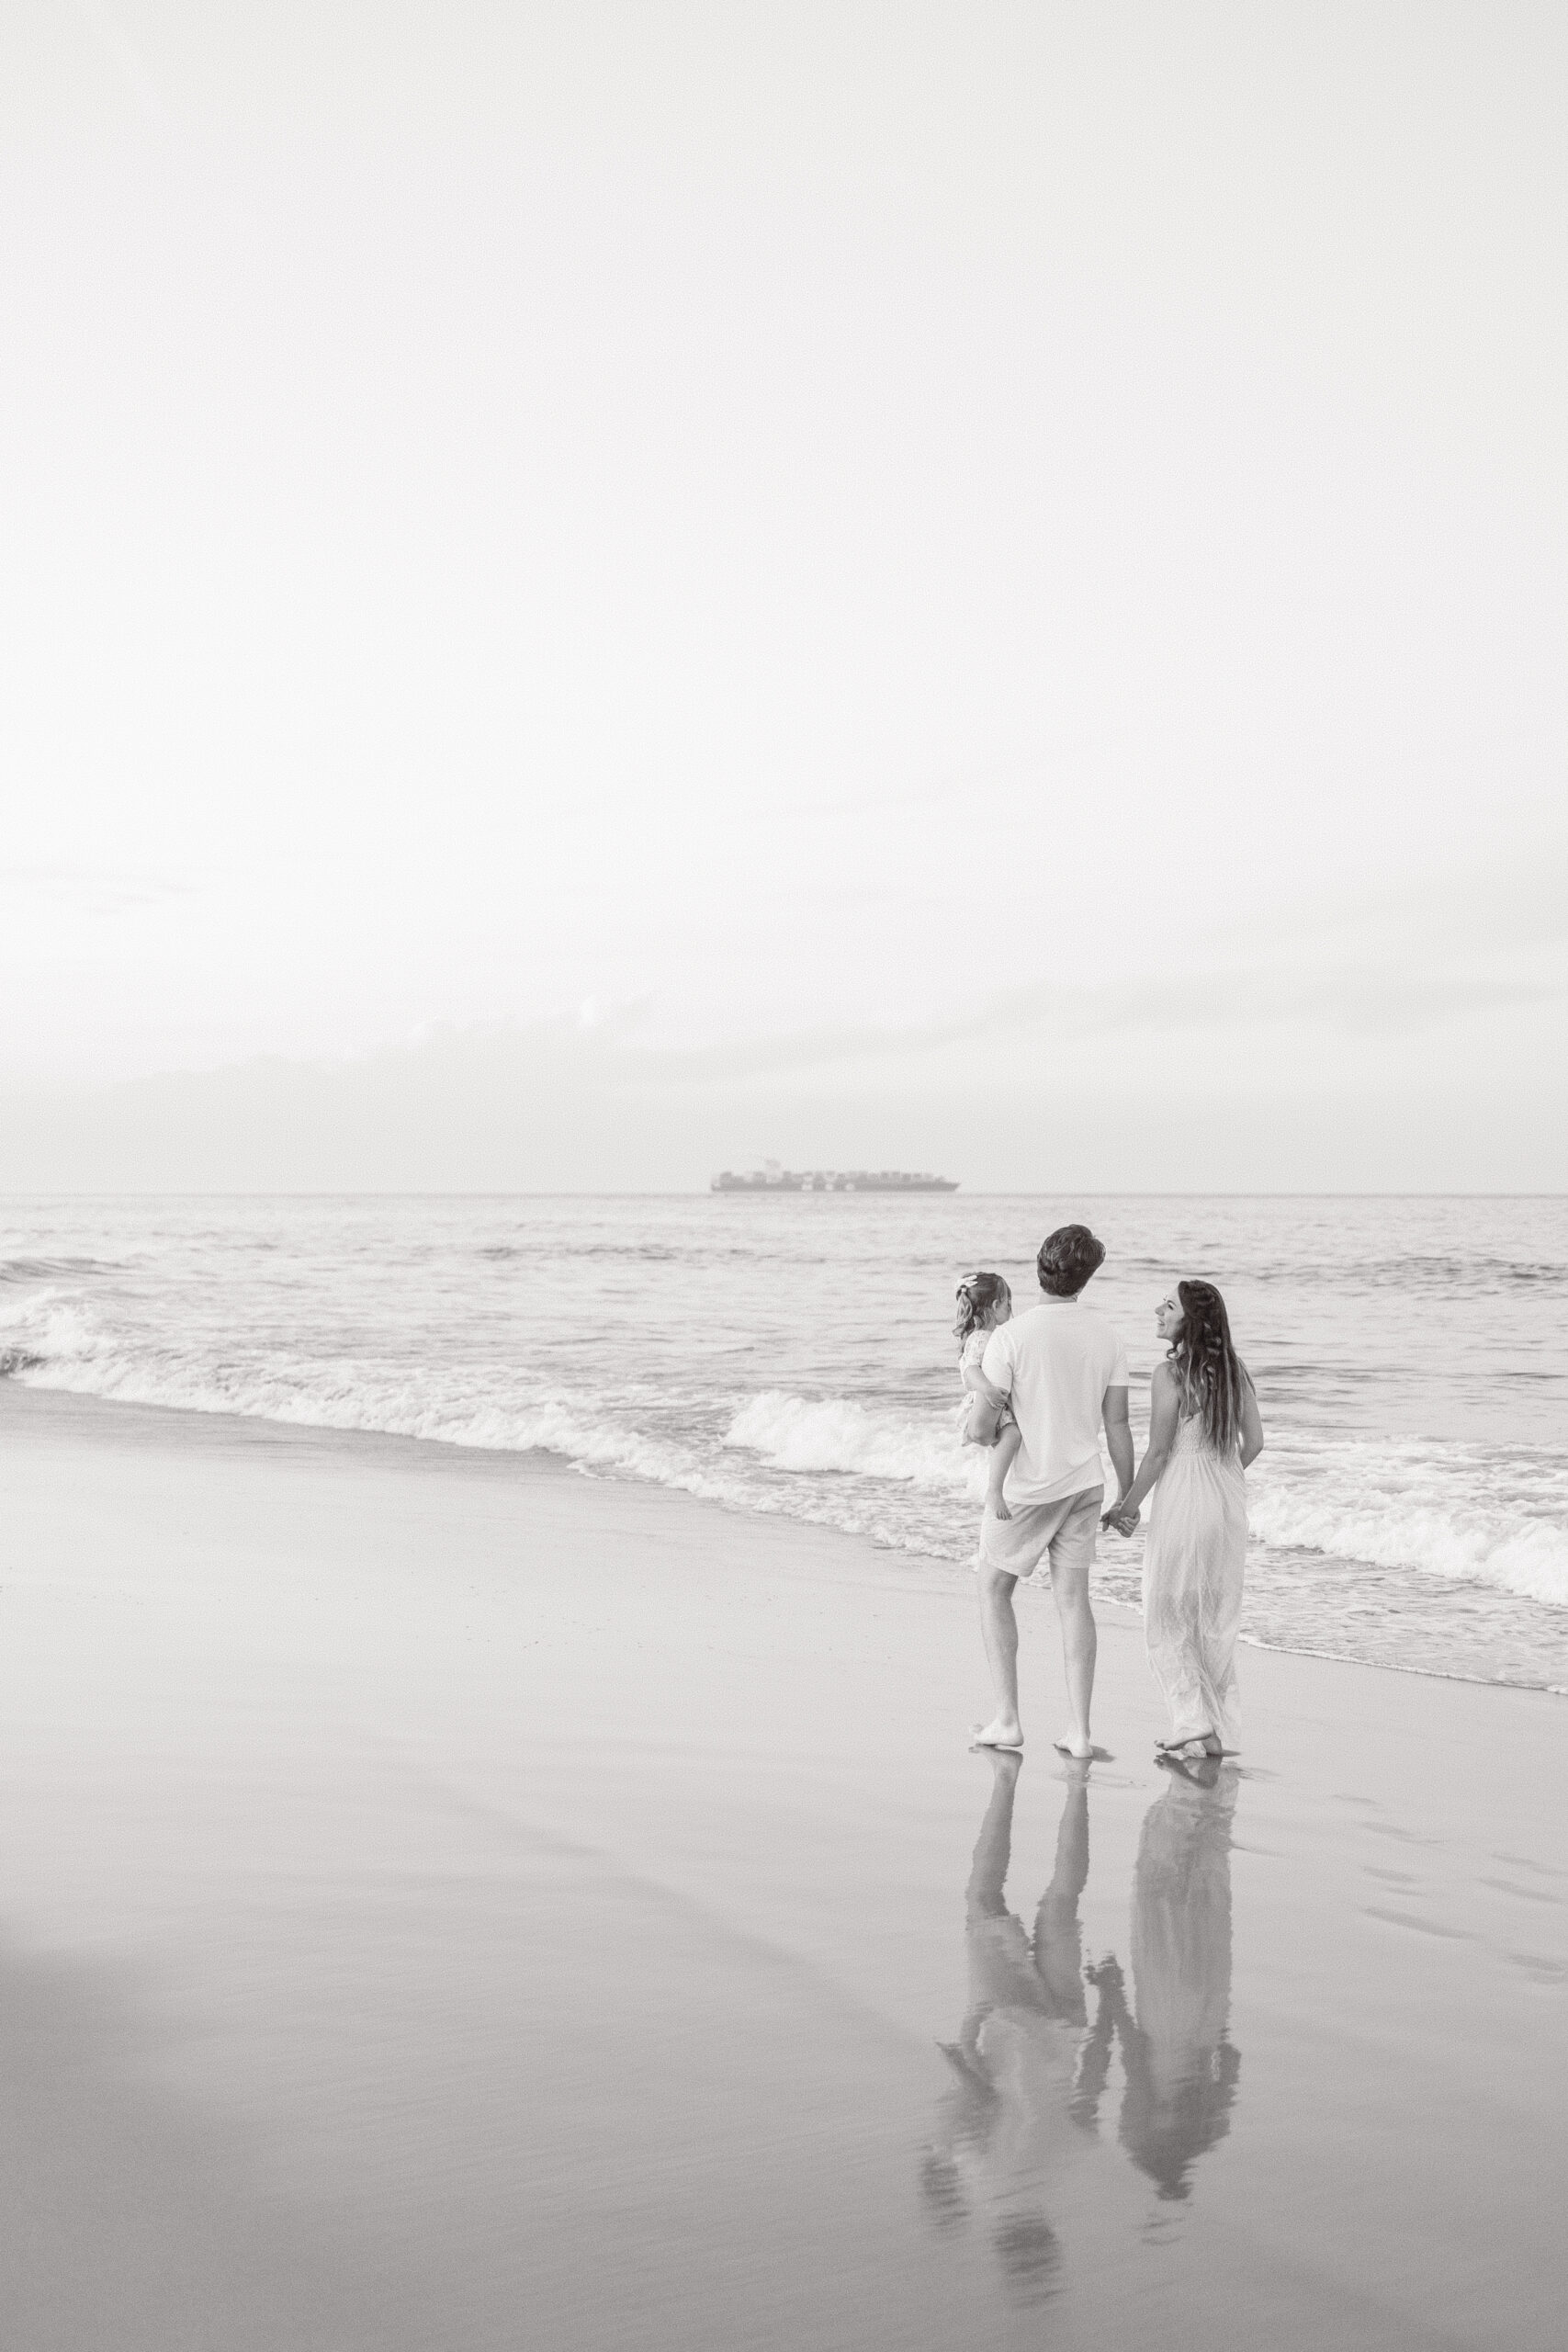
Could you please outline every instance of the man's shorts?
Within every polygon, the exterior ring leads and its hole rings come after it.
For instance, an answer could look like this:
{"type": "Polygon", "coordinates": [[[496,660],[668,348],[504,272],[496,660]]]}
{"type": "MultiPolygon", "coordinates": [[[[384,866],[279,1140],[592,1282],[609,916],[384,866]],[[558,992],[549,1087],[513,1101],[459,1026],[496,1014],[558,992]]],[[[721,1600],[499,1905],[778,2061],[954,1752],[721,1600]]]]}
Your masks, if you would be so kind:
{"type": "Polygon", "coordinates": [[[1012,1515],[1010,1521],[999,1521],[987,1510],[982,1523],[979,1552],[980,1562],[1019,1578],[1028,1578],[1048,1555],[1052,1569],[1093,1566],[1104,1490],[1102,1485],[1043,1503],[1010,1505],[1012,1515]]]}

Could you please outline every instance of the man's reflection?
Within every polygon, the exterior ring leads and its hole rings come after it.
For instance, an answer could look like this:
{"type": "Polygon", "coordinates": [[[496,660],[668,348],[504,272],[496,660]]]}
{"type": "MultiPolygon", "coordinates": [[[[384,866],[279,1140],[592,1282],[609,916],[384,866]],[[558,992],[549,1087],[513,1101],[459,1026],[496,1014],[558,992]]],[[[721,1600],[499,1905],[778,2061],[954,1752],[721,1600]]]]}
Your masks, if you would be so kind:
{"type": "Polygon", "coordinates": [[[1113,2007],[1126,2079],[1119,2133],[1133,2160],[1156,2183],[1162,2199],[1186,2199],[1193,2162],[1227,2134],[1241,2059],[1227,2039],[1232,1960],[1230,1863],[1231,1828],[1238,1784],[1235,1770],[1213,1762],[1191,1766],[1172,1762],[1169,1785],[1145,1816],[1135,1870],[1131,1918],[1134,2016],[1129,2018],[1119,1983],[1107,1990],[1113,2007]]]}
{"type": "Polygon", "coordinates": [[[1059,2256],[1057,2241],[1042,2208],[1045,2177],[1071,2154],[1075,2129],[1093,2132],[1109,2059],[1114,2007],[1101,1996],[1092,2028],[1088,2017],[1077,1905],[1089,1870],[1087,1765],[1071,1764],[1052,1879],[1039,1905],[1032,1940],[1004,1900],[1020,1758],[1015,1752],[987,1750],[994,1777],[965,1894],[969,2003],[957,2042],[942,2045],[955,2075],[926,2166],[926,2190],[938,2221],[957,2222],[978,2201],[989,2210],[995,2246],[1012,2290],[1021,2301],[1037,2301],[1051,2291],[1059,2256]]]}

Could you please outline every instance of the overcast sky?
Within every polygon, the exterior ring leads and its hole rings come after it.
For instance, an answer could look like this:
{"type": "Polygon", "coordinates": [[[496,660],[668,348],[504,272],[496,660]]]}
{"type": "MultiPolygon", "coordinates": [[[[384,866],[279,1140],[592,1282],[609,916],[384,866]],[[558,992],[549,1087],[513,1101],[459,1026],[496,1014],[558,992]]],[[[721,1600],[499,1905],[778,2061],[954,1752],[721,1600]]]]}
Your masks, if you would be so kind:
{"type": "Polygon", "coordinates": [[[479,0],[9,0],[0,33],[4,693],[0,699],[0,1182],[683,1183],[755,1156],[940,1161],[972,1183],[1562,1187],[1568,1035],[1567,13],[1555,5],[918,6],[479,0]]]}

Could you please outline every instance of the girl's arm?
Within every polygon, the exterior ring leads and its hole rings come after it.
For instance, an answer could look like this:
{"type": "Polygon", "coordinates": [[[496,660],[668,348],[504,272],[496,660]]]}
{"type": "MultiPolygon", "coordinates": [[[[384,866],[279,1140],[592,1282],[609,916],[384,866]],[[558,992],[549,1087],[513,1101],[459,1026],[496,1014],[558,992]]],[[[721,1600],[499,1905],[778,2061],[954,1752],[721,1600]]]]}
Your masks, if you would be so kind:
{"type": "Polygon", "coordinates": [[[1176,1376],[1168,1365],[1156,1365],[1152,1377],[1149,1441],[1145,1454],[1133,1484],[1107,1518],[1119,1525],[1124,1520],[1134,1517],[1144,1498],[1163,1471],[1177,1433],[1179,1398],[1176,1376]]]}
{"type": "Polygon", "coordinates": [[[968,1442],[989,1448],[995,1442],[998,1419],[1007,1402],[1006,1394],[987,1378],[981,1367],[980,1353],[976,1352],[961,1369],[962,1383],[976,1400],[970,1408],[965,1434],[968,1442]]]}
{"type": "Polygon", "coordinates": [[[1240,1458],[1243,1468],[1247,1468],[1263,1450],[1265,1441],[1260,1413],[1251,1378],[1243,1366],[1240,1430],[1240,1458]]]}

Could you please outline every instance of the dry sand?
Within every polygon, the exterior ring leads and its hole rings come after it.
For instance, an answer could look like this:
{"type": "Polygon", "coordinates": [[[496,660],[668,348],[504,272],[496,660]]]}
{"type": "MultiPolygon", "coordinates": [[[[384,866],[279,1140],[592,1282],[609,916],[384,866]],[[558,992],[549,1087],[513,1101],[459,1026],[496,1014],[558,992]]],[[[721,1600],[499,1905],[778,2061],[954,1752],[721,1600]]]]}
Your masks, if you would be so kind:
{"type": "Polygon", "coordinates": [[[1048,1601],[1024,1604],[1027,1759],[1017,1775],[965,1750],[965,1726],[988,1706],[967,1581],[845,1538],[520,1460],[10,1391],[0,1396],[0,2030],[6,2094],[0,2339],[17,2352],[479,2352],[479,2347],[1012,2346],[1558,2346],[1567,2272],[1562,2220],[1568,2010],[1567,1702],[1245,1651],[1246,1752],[1213,1790],[1175,1782],[1150,1761],[1160,1719],[1132,1621],[1104,1612],[1097,1733],[1111,1756],[1079,1778],[1048,1749],[1057,1678],[1048,1601]]]}

